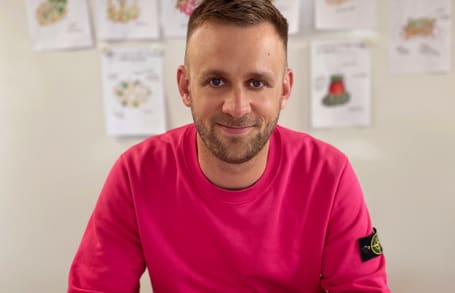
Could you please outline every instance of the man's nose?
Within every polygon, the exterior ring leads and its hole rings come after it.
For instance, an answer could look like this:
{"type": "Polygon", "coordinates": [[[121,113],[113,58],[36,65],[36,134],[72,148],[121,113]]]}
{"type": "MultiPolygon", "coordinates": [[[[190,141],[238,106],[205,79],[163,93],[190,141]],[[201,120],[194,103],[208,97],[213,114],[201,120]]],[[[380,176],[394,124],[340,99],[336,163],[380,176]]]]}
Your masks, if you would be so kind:
{"type": "Polygon", "coordinates": [[[251,112],[251,102],[247,92],[245,88],[241,87],[236,87],[238,88],[233,88],[226,98],[223,105],[222,111],[225,113],[230,115],[235,118],[240,118],[251,112]]]}

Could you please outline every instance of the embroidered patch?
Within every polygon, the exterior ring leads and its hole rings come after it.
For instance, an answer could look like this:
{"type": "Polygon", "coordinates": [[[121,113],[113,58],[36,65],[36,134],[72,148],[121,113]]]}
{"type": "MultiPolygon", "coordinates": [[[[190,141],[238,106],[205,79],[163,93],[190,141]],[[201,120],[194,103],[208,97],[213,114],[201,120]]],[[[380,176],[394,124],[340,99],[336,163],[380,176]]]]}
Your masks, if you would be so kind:
{"type": "Polygon", "coordinates": [[[380,243],[376,228],[373,228],[373,233],[370,235],[366,237],[358,239],[361,257],[363,262],[367,261],[378,256],[382,255],[383,251],[383,249],[380,243]]]}

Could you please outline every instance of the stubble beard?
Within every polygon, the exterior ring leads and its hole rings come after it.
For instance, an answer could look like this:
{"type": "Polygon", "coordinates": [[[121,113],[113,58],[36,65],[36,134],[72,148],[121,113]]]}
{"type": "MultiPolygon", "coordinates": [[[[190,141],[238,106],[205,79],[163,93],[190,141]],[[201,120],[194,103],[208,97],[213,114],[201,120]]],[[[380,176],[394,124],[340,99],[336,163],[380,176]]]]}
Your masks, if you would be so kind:
{"type": "Polygon", "coordinates": [[[205,125],[203,121],[196,116],[192,110],[194,123],[201,139],[204,144],[211,153],[221,161],[231,164],[242,164],[252,159],[261,151],[268,141],[278,121],[279,115],[279,111],[274,119],[268,122],[254,117],[247,116],[237,119],[232,118],[222,114],[212,117],[209,121],[209,126],[205,125]],[[249,126],[254,125],[255,128],[260,130],[254,137],[219,137],[216,130],[218,123],[227,126],[236,127],[249,126]]]}

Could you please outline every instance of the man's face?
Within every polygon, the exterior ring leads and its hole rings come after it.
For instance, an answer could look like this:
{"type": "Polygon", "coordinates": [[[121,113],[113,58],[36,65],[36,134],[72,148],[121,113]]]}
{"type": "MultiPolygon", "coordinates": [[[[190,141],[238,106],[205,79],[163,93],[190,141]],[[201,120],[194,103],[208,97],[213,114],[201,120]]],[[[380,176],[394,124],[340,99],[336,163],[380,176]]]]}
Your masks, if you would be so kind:
{"type": "Polygon", "coordinates": [[[204,143],[197,146],[206,148],[219,159],[225,162],[234,164],[246,162],[256,155],[266,144],[277,122],[280,111],[284,106],[289,96],[292,85],[292,72],[287,69],[284,45],[272,25],[267,23],[244,27],[213,22],[207,22],[194,31],[187,44],[186,66],[179,68],[178,75],[179,89],[185,104],[190,107],[200,140],[204,143]]]}

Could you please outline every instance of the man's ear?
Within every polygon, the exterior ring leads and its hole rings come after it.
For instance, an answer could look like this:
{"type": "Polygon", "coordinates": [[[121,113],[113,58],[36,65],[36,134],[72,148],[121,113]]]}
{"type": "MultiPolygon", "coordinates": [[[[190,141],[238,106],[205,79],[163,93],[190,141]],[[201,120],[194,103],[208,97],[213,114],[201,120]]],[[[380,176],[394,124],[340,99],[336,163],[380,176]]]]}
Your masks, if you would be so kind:
{"type": "Polygon", "coordinates": [[[177,73],[177,80],[179,92],[181,96],[182,100],[182,101],[187,107],[191,107],[191,102],[189,86],[189,80],[188,73],[184,65],[180,65],[178,68],[177,73]]]}
{"type": "Polygon", "coordinates": [[[292,69],[290,69],[288,68],[283,80],[282,90],[281,109],[284,109],[291,94],[293,85],[293,81],[294,77],[292,69]]]}

